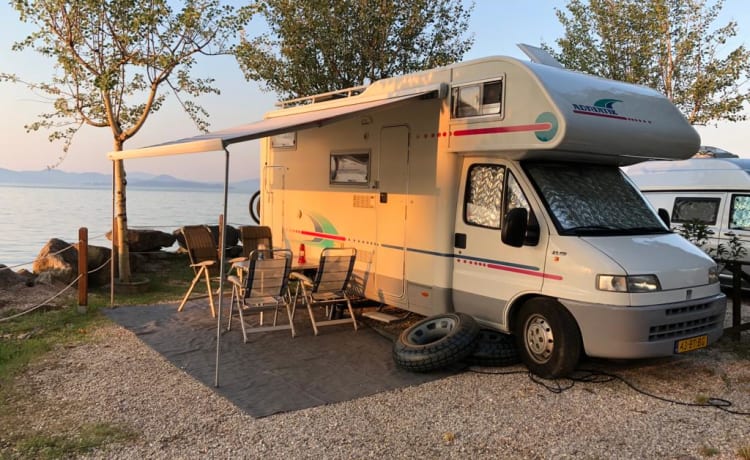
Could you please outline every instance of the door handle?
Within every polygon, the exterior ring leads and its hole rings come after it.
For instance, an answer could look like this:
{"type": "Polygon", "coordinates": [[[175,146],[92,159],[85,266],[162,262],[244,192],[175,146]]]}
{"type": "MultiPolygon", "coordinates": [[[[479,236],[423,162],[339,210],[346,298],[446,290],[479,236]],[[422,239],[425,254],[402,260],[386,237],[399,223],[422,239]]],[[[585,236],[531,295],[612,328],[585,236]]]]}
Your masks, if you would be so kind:
{"type": "Polygon", "coordinates": [[[457,248],[462,249],[466,249],[466,241],[467,235],[464,233],[455,233],[454,236],[454,247],[457,248]]]}

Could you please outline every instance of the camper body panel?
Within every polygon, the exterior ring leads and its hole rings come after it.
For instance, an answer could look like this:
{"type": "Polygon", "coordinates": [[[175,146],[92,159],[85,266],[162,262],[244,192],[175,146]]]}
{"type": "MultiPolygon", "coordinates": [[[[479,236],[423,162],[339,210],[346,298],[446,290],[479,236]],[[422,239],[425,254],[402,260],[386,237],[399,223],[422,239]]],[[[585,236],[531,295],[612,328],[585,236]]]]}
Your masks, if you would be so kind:
{"type": "Polygon", "coordinates": [[[452,255],[451,239],[455,198],[455,157],[446,157],[443,165],[436,154],[440,140],[437,136],[441,101],[425,100],[385,110],[317,129],[298,131],[295,149],[265,149],[264,163],[284,171],[284,183],[283,198],[283,220],[276,219],[273,231],[281,235],[286,246],[296,250],[304,243],[307,260],[317,261],[321,250],[326,247],[348,245],[359,250],[355,269],[369,298],[429,315],[452,310],[446,293],[450,286],[452,255]],[[358,171],[350,172],[351,177],[331,177],[332,161],[353,161],[363,159],[358,171]],[[438,187],[437,177],[446,178],[438,187]]]}
{"type": "MultiPolygon", "coordinates": [[[[532,299],[543,299],[573,317],[575,328],[564,333],[580,334],[585,351],[599,357],[673,355],[680,340],[692,338],[693,330],[678,330],[668,337],[649,337],[649,332],[684,320],[701,321],[725,308],[726,300],[708,274],[715,265],[705,254],[691,250],[686,242],[674,241],[641,196],[620,174],[618,166],[653,157],[686,157],[698,150],[699,138],[673,106],[652,90],[503,58],[491,58],[373,83],[362,95],[268,113],[272,118],[411,93],[420,96],[296,132],[296,142],[281,147],[265,141],[262,152],[263,192],[262,224],[273,226],[274,239],[296,252],[304,243],[308,261],[316,261],[323,247],[346,246],[357,248],[356,281],[364,297],[429,316],[454,311],[469,313],[483,325],[524,336],[519,317],[532,299]],[[577,215],[579,203],[587,217],[610,213],[633,224],[644,220],[654,234],[599,232],[595,225],[567,226],[561,204],[577,215]],[[662,275],[668,288],[640,294],[603,288],[598,277],[619,278],[662,275]],[[528,210],[524,242],[516,247],[503,242],[504,218],[518,206],[528,210]],[[633,201],[625,206],[608,187],[614,184],[633,201]],[[644,260],[629,258],[628,251],[638,246],[644,260]],[[438,93],[418,89],[426,83],[442,87],[438,93]],[[594,181],[598,188],[592,193],[579,185],[594,181]],[[558,200],[557,189],[568,195],[568,204],[558,200]],[[615,184],[601,178],[601,173],[617,178],[615,184]],[[673,306],[677,315],[665,320],[673,306]]],[[[714,321],[699,332],[712,342],[720,334],[722,323],[714,321]]]]}
{"type": "Polygon", "coordinates": [[[465,155],[456,213],[456,234],[461,236],[462,245],[456,248],[453,284],[453,303],[456,310],[471,314],[483,324],[508,332],[514,332],[514,319],[527,299],[538,296],[555,299],[567,308],[575,319],[581,334],[584,351],[591,356],[615,357],[655,356],[674,353],[675,342],[705,333],[711,341],[721,335],[725,300],[716,283],[710,283],[709,271],[716,265],[697,248],[679,236],[668,232],[616,166],[594,167],[583,164],[565,164],[557,162],[533,162],[534,168],[552,171],[547,178],[563,175],[567,188],[538,182],[536,188],[523,162],[510,161],[499,156],[465,155]],[[522,247],[512,247],[502,242],[498,215],[490,206],[500,202],[500,215],[511,207],[526,207],[539,223],[538,240],[522,247]],[[659,290],[641,294],[597,289],[599,275],[618,276],[655,276],[661,283],[659,290]],[[627,226],[620,230],[594,227],[575,230],[584,234],[564,234],[565,226],[549,225],[556,220],[568,219],[567,225],[576,226],[579,220],[627,224],[636,229],[650,229],[651,234],[640,232],[631,235],[627,226]],[[600,322],[608,315],[618,320],[604,327],[600,322]],[[611,211],[612,201],[621,202],[621,212],[611,211]],[[597,181],[606,170],[614,180],[597,181]],[[655,335],[655,331],[669,330],[671,334],[655,335]],[[686,328],[681,326],[692,322],[700,326],[686,328]]]}
{"type": "Polygon", "coordinates": [[[508,311],[515,299],[541,294],[545,278],[546,248],[549,241],[549,230],[546,219],[539,219],[539,242],[532,246],[511,247],[500,242],[501,214],[504,208],[521,204],[538,213],[542,210],[534,195],[528,193],[528,187],[520,186],[526,179],[517,162],[508,160],[499,155],[466,154],[462,159],[460,174],[459,197],[455,211],[455,252],[453,266],[453,303],[456,310],[470,314],[484,324],[507,332],[511,330],[508,311]],[[493,209],[498,202],[502,204],[493,209]]]}

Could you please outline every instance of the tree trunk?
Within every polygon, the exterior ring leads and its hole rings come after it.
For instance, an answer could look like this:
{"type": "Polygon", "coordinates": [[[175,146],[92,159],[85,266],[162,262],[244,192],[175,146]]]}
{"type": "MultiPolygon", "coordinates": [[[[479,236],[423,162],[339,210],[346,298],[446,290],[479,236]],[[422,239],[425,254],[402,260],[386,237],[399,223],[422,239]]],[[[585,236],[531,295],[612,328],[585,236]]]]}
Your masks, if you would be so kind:
{"type": "Polygon", "coordinates": [[[118,270],[120,282],[129,282],[131,279],[131,275],[128,240],[127,235],[126,189],[126,175],[123,160],[114,160],[114,182],[115,204],[115,220],[116,230],[113,231],[113,240],[118,258],[118,270]]]}

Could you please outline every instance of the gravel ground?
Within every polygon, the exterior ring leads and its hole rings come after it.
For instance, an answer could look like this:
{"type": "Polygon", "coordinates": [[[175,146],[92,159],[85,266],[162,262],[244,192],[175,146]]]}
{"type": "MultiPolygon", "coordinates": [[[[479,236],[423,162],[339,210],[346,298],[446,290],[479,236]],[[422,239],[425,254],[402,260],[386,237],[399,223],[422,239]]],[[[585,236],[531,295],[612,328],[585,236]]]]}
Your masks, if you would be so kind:
{"type": "MultiPolygon", "coordinates": [[[[507,375],[466,372],[441,380],[337,404],[254,419],[165,360],[128,331],[112,323],[90,332],[92,340],[77,346],[56,350],[19,377],[16,385],[24,392],[13,397],[23,405],[14,424],[0,429],[12,438],[20,429],[53,433],[74,433],[85,424],[108,423],[137,433],[137,437],[92,452],[84,458],[120,459],[267,458],[599,458],[750,459],[750,416],[731,414],[714,407],[690,407],[660,400],[637,392],[618,380],[602,382],[542,381],[549,386],[574,386],[556,393],[533,381],[520,366],[504,368],[473,368],[482,372],[519,372],[507,375]]],[[[582,365],[618,374],[638,388],[669,399],[692,403],[715,397],[731,401],[730,410],[750,413],[750,363],[718,347],[670,359],[625,362],[587,361],[582,365]]],[[[0,455],[15,456],[4,443],[0,442],[0,455]]]]}

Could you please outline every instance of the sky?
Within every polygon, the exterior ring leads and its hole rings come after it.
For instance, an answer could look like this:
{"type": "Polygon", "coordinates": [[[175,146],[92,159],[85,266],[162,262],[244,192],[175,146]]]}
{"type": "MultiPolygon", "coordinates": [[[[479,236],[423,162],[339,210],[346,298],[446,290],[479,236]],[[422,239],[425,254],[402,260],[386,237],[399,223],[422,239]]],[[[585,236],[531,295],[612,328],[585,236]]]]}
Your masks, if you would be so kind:
{"type": "MultiPolygon", "coordinates": [[[[554,9],[564,9],[567,0],[477,0],[468,31],[475,37],[473,48],[464,56],[465,60],[494,55],[501,55],[527,59],[515,44],[522,43],[533,45],[551,44],[564,33],[554,9]]],[[[63,154],[61,142],[48,142],[48,131],[26,132],[24,126],[36,120],[38,115],[50,111],[49,103],[19,84],[0,83],[0,130],[0,168],[22,171],[38,171],[58,163],[63,154]]],[[[246,81],[235,60],[229,57],[213,57],[201,60],[194,69],[194,77],[212,77],[222,94],[202,97],[199,102],[210,114],[211,131],[260,120],[265,112],[272,110],[277,99],[274,94],[262,91],[259,83],[246,81]]],[[[53,72],[50,63],[32,50],[17,52],[11,50],[13,43],[24,39],[33,29],[19,21],[17,12],[6,2],[0,1],[0,72],[15,74],[25,80],[37,82],[48,81],[53,72]]],[[[224,154],[215,153],[129,160],[126,165],[126,171],[170,175],[184,179],[208,182],[222,181],[224,176],[224,154]]],[[[77,134],[69,151],[58,167],[61,171],[112,173],[112,163],[105,155],[113,149],[111,130],[107,128],[94,128],[86,126],[77,134]]],[[[146,146],[201,134],[170,96],[164,107],[157,113],[150,116],[142,130],[124,145],[126,149],[146,146]]],[[[722,122],[715,125],[696,127],[704,145],[713,145],[750,159],[750,121],[736,123],[722,122]]],[[[230,146],[230,181],[258,177],[259,163],[258,140],[230,146]]],[[[715,25],[723,25],[732,19],[738,23],[739,32],[734,41],[727,44],[729,50],[741,45],[750,46],[750,3],[746,0],[727,0],[715,25]]]]}

